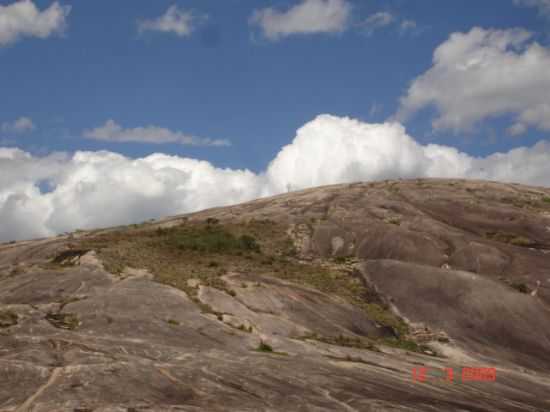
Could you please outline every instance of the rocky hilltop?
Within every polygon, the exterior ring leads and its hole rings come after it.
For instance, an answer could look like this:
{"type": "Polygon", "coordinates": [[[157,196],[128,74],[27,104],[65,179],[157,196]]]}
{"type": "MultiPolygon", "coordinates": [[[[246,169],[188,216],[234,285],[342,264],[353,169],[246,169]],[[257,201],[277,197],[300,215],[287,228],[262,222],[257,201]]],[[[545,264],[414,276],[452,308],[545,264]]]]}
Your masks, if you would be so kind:
{"type": "Polygon", "coordinates": [[[327,186],[226,207],[129,226],[67,234],[53,238],[0,245],[0,412],[98,411],[550,411],[550,189],[490,182],[457,180],[409,180],[327,186]],[[483,368],[485,375],[468,375],[465,368],[483,368]]]}

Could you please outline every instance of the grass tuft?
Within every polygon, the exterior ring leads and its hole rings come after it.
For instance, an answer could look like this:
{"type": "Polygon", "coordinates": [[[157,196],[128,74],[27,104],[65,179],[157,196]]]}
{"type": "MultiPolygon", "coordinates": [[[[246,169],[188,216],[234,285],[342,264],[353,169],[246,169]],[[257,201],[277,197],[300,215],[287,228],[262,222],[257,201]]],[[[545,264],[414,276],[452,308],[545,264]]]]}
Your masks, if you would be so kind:
{"type": "Polygon", "coordinates": [[[261,340],[256,350],[260,352],[269,352],[269,353],[273,352],[273,348],[268,344],[261,340]]]}
{"type": "Polygon", "coordinates": [[[527,284],[520,282],[515,282],[517,283],[512,283],[510,286],[521,293],[525,294],[529,294],[531,291],[527,284]]]}
{"type": "Polygon", "coordinates": [[[63,329],[72,330],[76,329],[81,323],[78,318],[76,314],[70,313],[48,313],[45,318],[51,323],[54,327],[63,329]]]}
{"type": "Polygon", "coordinates": [[[511,233],[489,231],[485,233],[485,237],[492,240],[504,243],[507,243],[515,246],[524,247],[532,247],[536,245],[536,242],[524,236],[519,235],[511,233]]]}
{"type": "Polygon", "coordinates": [[[391,224],[399,226],[401,223],[401,219],[398,217],[391,217],[384,219],[385,223],[391,224]]]}
{"type": "Polygon", "coordinates": [[[7,328],[16,325],[18,322],[18,315],[14,312],[10,310],[3,310],[5,311],[0,311],[0,328],[7,328]]]}

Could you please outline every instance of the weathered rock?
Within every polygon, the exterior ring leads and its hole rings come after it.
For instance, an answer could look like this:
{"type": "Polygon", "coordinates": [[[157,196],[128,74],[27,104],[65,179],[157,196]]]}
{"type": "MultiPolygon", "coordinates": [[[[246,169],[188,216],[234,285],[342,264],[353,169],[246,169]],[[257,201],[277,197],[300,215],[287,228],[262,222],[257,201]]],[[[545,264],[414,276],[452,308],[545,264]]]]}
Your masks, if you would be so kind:
{"type": "MultiPolygon", "coordinates": [[[[220,225],[269,219],[286,229],[295,243],[289,261],[333,269],[368,286],[362,306],[339,295],[277,273],[259,274],[251,263],[246,270],[221,274],[216,284],[208,283],[199,271],[188,276],[186,281],[162,284],[150,268],[134,267],[110,274],[99,253],[80,246],[87,239],[121,230],[111,229],[0,246],[0,411],[350,411],[550,411],[550,215],[550,204],[538,200],[550,195],[550,190],[498,183],[448,180],[422,180],[327,186],[149,223],[131,236],[216,218],[220,225]],[[409,334],[421,350],[383,344],[397,341],[410,344],[378,315],[386,315],[390,308],[409,322],[409,334]],[[462,382],[462,367],[496,367],[496,382],[462,382]],[[453,383],[439,380],[412,381],[414,367],[443,372],[451,367],[455,373],[453,383]],[[272,353],[258,350],[261,341],[273,348],[272,353]],[[524,285],[530,293],[522,293],[510,285],[524,285]]],[[[173,272],[191,270],[185,262],[173,272]]],[[[215,268],[224,257],[217,256],[211,267],[215,268]]]]}

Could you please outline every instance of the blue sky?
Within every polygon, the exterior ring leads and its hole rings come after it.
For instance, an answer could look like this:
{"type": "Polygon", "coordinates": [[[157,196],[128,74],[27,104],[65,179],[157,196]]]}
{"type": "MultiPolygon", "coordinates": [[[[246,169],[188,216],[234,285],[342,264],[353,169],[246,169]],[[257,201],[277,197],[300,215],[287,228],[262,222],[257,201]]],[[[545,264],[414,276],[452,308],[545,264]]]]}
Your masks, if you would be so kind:
{"type": "Polygon", "coordinates": [[[0,240],[45,235],[81,227],[122,223],[242,201],[295,188],[357,180],[402,177],[472,177],[545,185],[550,179],[550,36],[550,0],[485,0],[481,2],[426,0],[255,0],[104,1],[0,0],[0,224],[11,225],[0,240]],[[125,192],[130,200],[112,219],[93,213],[94,207],[111,204],[113,191],[125,192]],[[167,181],[184,191],[167,197],[167,181]],[[61,206],[76,204],[73,215],[61,214],[61,206]],[[212,195],[220,186],[228,189],[217,197],[212,195]],[[104,198],[96,194],[108,186],[104,198]]]}
{"type": "MultiPolygon", "coordinates": [[[[524,27],[536,33],[537,40],[545,45],[548,21],[538,16],[536,8],[516,7],[512,1],[455,2],[427,1],[353,1],[352,24],[359,24],[375,12],[389,12],[398,20],[413,20],[418,26],[413,32],[401,33],[396,22],[367,35],[362,28],[351,28],[342,33],[289,36],[277,41],[268,41],[247,22],[254,10],[270,6],[285,11],[297,1],[202,0],[198,1],[96,1],[91,2],[63,2],[72,6],[63,36],[46,39],[23,39],[0,50],[1,67],[0,88],[5,100],[0,113],[0,121],[11,121],[21,116],[29,116],[37,127],[33,133],[12,137],[18,147],[34,152],[108,149],[134,157],[159,151],[209,160],[220,166],[263,170],[283,145],[290,143],[299,127],[319,114],[326,113],[380,122],[397,110],[398,100],[413,79],[430,67],[434,49],[453,32],[465,32],[476,26],[501,29],[524,27]],[[231,140],[232,147],[192,147],[174,144],[113,143],[84,139],[81,131],[102,125],[109,118],[126,127],[154,125],[195,135],[231,140]],[[168,33],[154,32],[138,33],[136,21],[160,16],[173,4],[209,17],[189,36],[181,37],[168,33]]],[[[487,120],[466,136],[456,136],[446,130],[432,136],[429,109],[404,123],[410,133],[421,142],[434,141],[454,145],[473,155],[484,154],[534,142],[546,135],[535,130],[519,139],[504,136],[502,122],[487,120]],[[494,142],[489,139],[494,135],[500,136],[494,142]]],[[[36,1],[36,6],[43,11],[52,1],[36,1]]],[[[2,1],[5,6],[14,2],[2,1]]]]}

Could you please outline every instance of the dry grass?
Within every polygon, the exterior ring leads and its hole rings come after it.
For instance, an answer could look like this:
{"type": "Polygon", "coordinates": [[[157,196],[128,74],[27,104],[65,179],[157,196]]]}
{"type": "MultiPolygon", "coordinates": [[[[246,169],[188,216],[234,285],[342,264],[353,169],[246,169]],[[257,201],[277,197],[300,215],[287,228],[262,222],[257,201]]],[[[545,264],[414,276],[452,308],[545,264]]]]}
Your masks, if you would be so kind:
{"type": "Polygon", "coordinates": [[[524,236],[518,235],[513,233],[497,232],[486,232],[485,235],[486,238],[496,241],[522,247],[532,247],[536,245],[536,242],[524,236]]]}
{"type": "Polygon", "coordinates": [[[45,318],[47,320],[54,326],[58,328],[72,330],[76,329],[80,324],[80,322],[76,314],[70,313],[48,313],[45,318]]]}
{"type": "Polygon", "coordinates": [[[304,340],[314,340],[332,345],[361,349],[364,349],[378,352],[380,351],[376,346],[371,340],[365,338],[344,336],[345,335],[339,335],[334,337],[330,336],[323,336],[316,333],[312,333],[300,337],[297,339],[304,340]]]}
{"type": "Polygon", "coordinates": [[[221,276],[229,272],[238,272],[272,276],[316,289],[327,294],[340,297],[363,310],[367,316],[382,325],[394,328],[403,337],[408,331],[407,325],[378,300],[375,293],[367,288],[359,277],[354,275],[345,265],[328,266],[317,263],[299,261],[296,257],[297,251],[284,226],[268,220],[247,222],[222,224],[214,221],[188,222],[168,229],[134,228],[130,230],[119,230],[81,239],[75,242],[74,248],[80,250],[94,249],[109,272],[120,273],[127,267],[144,268],[154,275],[157,281],[184,290],[205,312],[216,313],[197,299],[197,288],[189,285],[189,279],[197,279],[200,284],[217,288],[234,295],[221,276]]]}
{"type": "Polygon", "coordinates": [[[16,325],[18,322],[18,315],[14,312],[10,310],[2,310],[4,311],[0,311],[0,328],[7,328],[16,325]]]}

